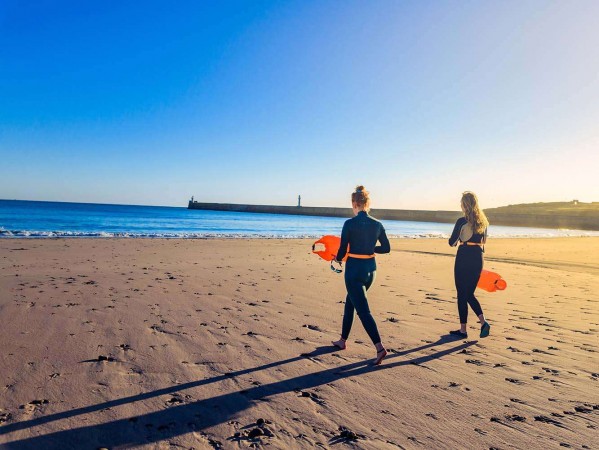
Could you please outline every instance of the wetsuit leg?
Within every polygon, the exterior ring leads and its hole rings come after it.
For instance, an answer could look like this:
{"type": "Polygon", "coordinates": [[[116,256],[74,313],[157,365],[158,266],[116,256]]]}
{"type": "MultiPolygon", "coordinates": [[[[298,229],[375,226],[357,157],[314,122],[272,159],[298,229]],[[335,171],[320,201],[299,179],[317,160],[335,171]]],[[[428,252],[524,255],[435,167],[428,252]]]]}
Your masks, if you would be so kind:
{"type": "Polygon", "coordinates": [[[349,336],[353,322],[354,314],[355,309],[352,303],[348,294],[346,297],[345,304],[342,326],[341,339],[347,340],[349,336]]]}
{"type": "MultiPolygon", "coordinates": [[[[469,298],[468,302],[477,317],[483,314],[482,308],[479,302],[476,297],[475,298],[474,292],[476,288],[476,283],[475,286],[469,298]]],[[[478,283],[478,278],[477,281],[478,283]]]]}
{"type": "Polygon", "coordinates": [[[454,270],[454,274],[458,300],[458,310],[460,319],[460,323],[467,323],[468,313],[468,305],[470,305],[477,316],[482,314],[482,309],[474,294],[482,269],[483,261],[483,257],[481,249],[475,246],[464,246],[459,248],[457,253],[454,270]]]}
{"type": "MultiPolygon", "coordinates": [[[[348,293],[346,297],[345,304],[342,326],[341,339],[347,340],[349,336],[352,327],[354,316],[355,309],[353,304],[348,293]]],[[[372,272],[372,276],[370,276],[365,285],[365,288],[367,291],[372,284],[375,278],[376,272],[372,272]]]]}
{"type": "MultiPolygon", "coordinates": [[[[345,281],[348,294],[348,299],[357,313],[366,331],[374,344],[380,343],[381,341],[377,326],[370,311],[366,294],[367,289],[371,286],[375,278],[376,270],[376,266],[374,260],[358,260],[350,258],[346,264],[345,281]]],[[[346,303],[346,313],[348,310],[346,303]]]]}

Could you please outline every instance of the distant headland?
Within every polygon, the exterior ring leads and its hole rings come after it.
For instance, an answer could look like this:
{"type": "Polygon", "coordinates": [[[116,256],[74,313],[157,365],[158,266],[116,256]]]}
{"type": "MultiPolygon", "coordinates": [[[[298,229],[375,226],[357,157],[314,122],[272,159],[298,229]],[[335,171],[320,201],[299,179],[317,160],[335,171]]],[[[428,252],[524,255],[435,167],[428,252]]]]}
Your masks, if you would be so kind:
{"type": "MultiPolygon", "coordinates": [[[[512,205],[485,210],[490,222],[495,225],[557,229],[573,229],[599,231],[599,202],[585,203],[575,201],[569,202],[539,203],[512,205]]],[[[198,202],[192,198],[188,205],[188,209],[242,212],[338,217],[351,217],[353,213],[351,208],[300,206],[299,201],[297,206],[258,205],[198,202]]],[[[452,223],[463,214],[458,211],[437,211],[415,210],[385,209],[372,209],[372,215],[383,220],[413,221],[422,222],[452,223]]]]}

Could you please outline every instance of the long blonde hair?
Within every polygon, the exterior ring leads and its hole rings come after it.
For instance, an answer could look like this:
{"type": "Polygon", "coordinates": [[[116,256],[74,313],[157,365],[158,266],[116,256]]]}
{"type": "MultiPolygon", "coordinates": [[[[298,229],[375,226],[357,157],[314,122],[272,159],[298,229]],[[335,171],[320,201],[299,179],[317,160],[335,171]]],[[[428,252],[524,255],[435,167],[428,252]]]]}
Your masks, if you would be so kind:
{"type": "Polygon", "coordinates": [[[472,227],[474,232],[481,234],[485,231],[489,224],[488,220],[484,212],[479,206],[478,198],[473,192],[467,191],[462,194],[461,203],[465,218],[472,227]]]}

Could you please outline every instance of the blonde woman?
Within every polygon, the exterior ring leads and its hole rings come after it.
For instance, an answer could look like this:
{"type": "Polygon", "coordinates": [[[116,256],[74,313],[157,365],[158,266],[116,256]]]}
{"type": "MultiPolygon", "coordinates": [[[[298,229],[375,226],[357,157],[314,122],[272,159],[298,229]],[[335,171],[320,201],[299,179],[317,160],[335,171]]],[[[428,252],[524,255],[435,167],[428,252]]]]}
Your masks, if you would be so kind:
{"type": "Polygon", "coordinates": [[[485,318],[480,304],[474,294],[483,266],[484,245],[487,237],[488,220],[479,205],[477,196],[471,192],[463,192],[461,202],[461,208],[464,216],[458,219],[449,240],[449,246],[459,245],[455,261],[454,274],[460,323],[460,330],[450,331],[452,335],[467,338],[467,330],[468,304],[477,316],[481,325],[480,335],[482,339],[490,334],[490,327],[485,318]]]}
{"type": "Polygon", "coordinates": [[[339,340],[332,343],[337,347],[344,350],[353,323],[354,313],[358,315],[367,333],[375,346],[377,353],[373,363],[378,366],[388,354],[381,341],[377,326],[369,308],[367,296],[367,291],[374,281],[376,274],[376,265],[375,254],[390,253],[390,245],[383,224],[369,215],[370,203],[369,192],[365,190],[364,186],[357,186],[351,197],[353,211],[355,216],[345,222],[342,230],[340,248],[335,260],[339,262],[348,254],[345,273],[345,282],[347,290],[341,336],[339,340]]]}

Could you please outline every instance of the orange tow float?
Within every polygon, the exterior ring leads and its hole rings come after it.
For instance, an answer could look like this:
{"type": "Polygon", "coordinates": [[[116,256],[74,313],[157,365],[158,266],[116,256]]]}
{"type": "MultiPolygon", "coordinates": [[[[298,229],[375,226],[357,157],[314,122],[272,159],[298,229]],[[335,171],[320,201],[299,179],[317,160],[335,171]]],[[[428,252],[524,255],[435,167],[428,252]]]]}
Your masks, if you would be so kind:
{"type": "MultiPolygon", "coordinates": [[[[318,255],[326,261],[330,261],[330,266],[331,270],[337,273],[341,273],[343,269],[337,268],[332,264],[335,262],[335,258],[339,250],[341,243],[340,237],[331,235],[325,235],[314,243],[312,247],[312,252],[318,255]]],[[[346,254],[342,261],[346,261],[350,254],[346,254]]]]}
{"type": "Polygon", "coordinates": [[[507,282],[497,273],[485,270],[482,270],[477,286],[479,288],[489,292],[494,292],[498,290],[505,290],[507,286],[507,282]]]}
{"type": "MultiPolygon", "coordinates": [[[[332,261],[336,256],[339,250],[341,242],[341,238],[337,236],[329,235],[325,235],[314,243],[312,247],[312,252],[318,255],[326,261],[332,261]],[[321,250],[317,250],[317,248],[321,248],[321,250]],[[320,243],[323,247],[319,246],[320,243]]],[[[348,257],[347,253],[343,260],[346,261],[348,257]]]]}

